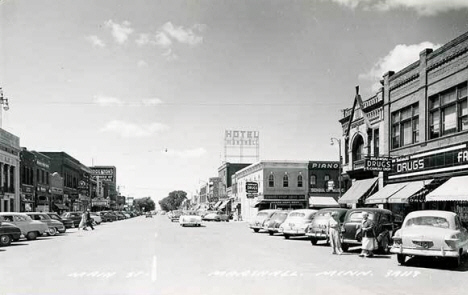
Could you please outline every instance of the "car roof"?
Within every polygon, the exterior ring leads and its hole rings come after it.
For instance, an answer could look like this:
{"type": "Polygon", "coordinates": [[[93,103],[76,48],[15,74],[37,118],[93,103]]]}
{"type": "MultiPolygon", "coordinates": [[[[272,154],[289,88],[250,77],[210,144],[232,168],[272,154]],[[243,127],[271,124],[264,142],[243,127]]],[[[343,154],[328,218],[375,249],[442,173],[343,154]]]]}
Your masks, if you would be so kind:
{"type": "Polygon", "coordinates": [[[344,208],[324,208],[322,209],[321,209],[317,212],[322,212],[335,211],[342,212],[346,212],[350,209],[344,208]]]}
{"type": "Polygon", "coordinates": [[[357,208],[348,210],[348,213],[350,213],[358,211],[365,211],[375,213],[384,213],[393,214],[392,211],[386,209],[376,208],[368,208],[365,207],[361,208],[357,208]]]}
{"type": "Polygon", "coordinates": [[[26,212],[24,213],[28,215],[31,214],[39,214],[46,215],[49,213],[47,212],[26,212]]]}
{"type": "Polygon", "coordinates": [[[419,211],[414,211],[409,213],[406,217],[406,218],[415,217],[427,216],[446,217],[452,217],[458,215],[455,213],[450,211],[436,210],[417,210],[419,211]]]}
{"type": "Polygon", "coordinates": [[[0,215],[17,215],[26,216],[28,215],[24,213],[14,212],[0,212],[0,215]]]}

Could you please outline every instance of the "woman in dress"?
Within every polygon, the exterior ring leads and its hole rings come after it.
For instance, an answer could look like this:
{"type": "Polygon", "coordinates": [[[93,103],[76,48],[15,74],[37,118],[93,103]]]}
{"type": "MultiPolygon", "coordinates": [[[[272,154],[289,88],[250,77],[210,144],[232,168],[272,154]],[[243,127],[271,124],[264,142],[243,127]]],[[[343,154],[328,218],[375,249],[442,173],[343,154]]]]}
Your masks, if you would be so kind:
{"type": "Polygon", "coordinates": [[[81,216],[81,220],[79,224],[79,229],[82,230],[80,229],[84,230],[87,230],[87,216],[86,211],[83,211],[82,215],[81,216]]]}
{"type": "Polygon", "coordinates": [[[362,237],[362,251],[360,255],[358,256],[365,257],[372,257],[373,255],[373,251],[376,247],[376,240],[374,230],[374,223],[369,218],[369,213],[367,212],[363,212],[362,217],[363,217],[361,225],[362,237]]]}
{"type": "Polygon", "coordinates": [[[341,255],[343,252],[341,246],[341,242],[340,223],[338,217],[338,213],[336,212],[332,212],[330,218],[328,222],[329,236],[330,242],[332,249],[332,254],[336,254],[341,255]]]}

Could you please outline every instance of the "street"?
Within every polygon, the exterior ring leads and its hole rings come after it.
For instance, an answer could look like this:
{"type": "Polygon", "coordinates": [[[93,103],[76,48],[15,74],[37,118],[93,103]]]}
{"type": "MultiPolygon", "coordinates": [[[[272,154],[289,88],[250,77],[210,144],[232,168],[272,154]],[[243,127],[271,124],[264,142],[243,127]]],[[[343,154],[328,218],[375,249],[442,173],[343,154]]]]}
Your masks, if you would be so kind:
{"type": "Polygon", "coordinates": [[[408,262],[408,266],[398,266],[394,255],[378,255],[373,258],[359,258],[357,250],[341,255],[332,255],[329,247],[323,245],[311,246],[310,242],[301,238],[286,240],[280,236],[270,236],[265,233],[253,233],[246,222],[207,222],[201,227],[182,227],[177,223],[173,223],[165,216],[141,217],[99,225],[96,230],[80,232],[73,228],[65,234],[54,237],[42,237],[35,241],[22,240],[9,247],[0,248],[0,294],[251,294],[323,294],[327,292],[338,294],[459,294],[468,284],[465,278],[468,265],[467,261],[458,269],[454,270],[447,264],[435,261],[413,259],[408,262]]]}

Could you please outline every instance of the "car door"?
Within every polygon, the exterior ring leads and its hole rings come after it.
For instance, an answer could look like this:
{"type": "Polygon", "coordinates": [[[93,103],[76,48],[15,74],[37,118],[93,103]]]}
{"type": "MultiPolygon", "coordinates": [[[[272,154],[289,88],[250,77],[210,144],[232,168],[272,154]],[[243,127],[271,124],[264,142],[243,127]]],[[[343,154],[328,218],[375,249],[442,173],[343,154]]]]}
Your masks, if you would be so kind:
{"type": "Polygon", "coordinates": [[[26,235],[30,228],[29,221],[26,217],[19,215],[13,215],[14,223],[17,227],[19,227],[24,235],[26,235]]]}

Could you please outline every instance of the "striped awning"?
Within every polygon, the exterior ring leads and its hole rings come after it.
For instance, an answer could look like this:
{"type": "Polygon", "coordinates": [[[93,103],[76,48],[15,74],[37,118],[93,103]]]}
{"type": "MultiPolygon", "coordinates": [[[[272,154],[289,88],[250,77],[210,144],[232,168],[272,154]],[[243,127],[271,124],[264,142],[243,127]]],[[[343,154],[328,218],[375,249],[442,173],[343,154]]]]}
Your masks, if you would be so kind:
{"type": "Polygon", "coordinates": [[[468,176],[456,176],[458,177],[453,177],[437,188],[426,196],[426,201],[468,201],[468,176]]]}
{"type": "Polygon", "coordinates": [[[385,186],[380,190],[375,193],[368,198],[366,199],[365,203],[368,204],[382,204],[387,203],[387,199],[395,194],[404,188],[408,183],[404,182],[406,183],[401,183],[389,184],[385,186]]]}
{"type": "Polygon", "coordinates": [[[360,199],[371,191],[371,190],[375,185],[377,182],[378,178],[374,178],[361,180],[358,180],[353,183],[351,187],[338,201],[338,203],[343,204],[354,204],[358,203],[360,199]]]}

